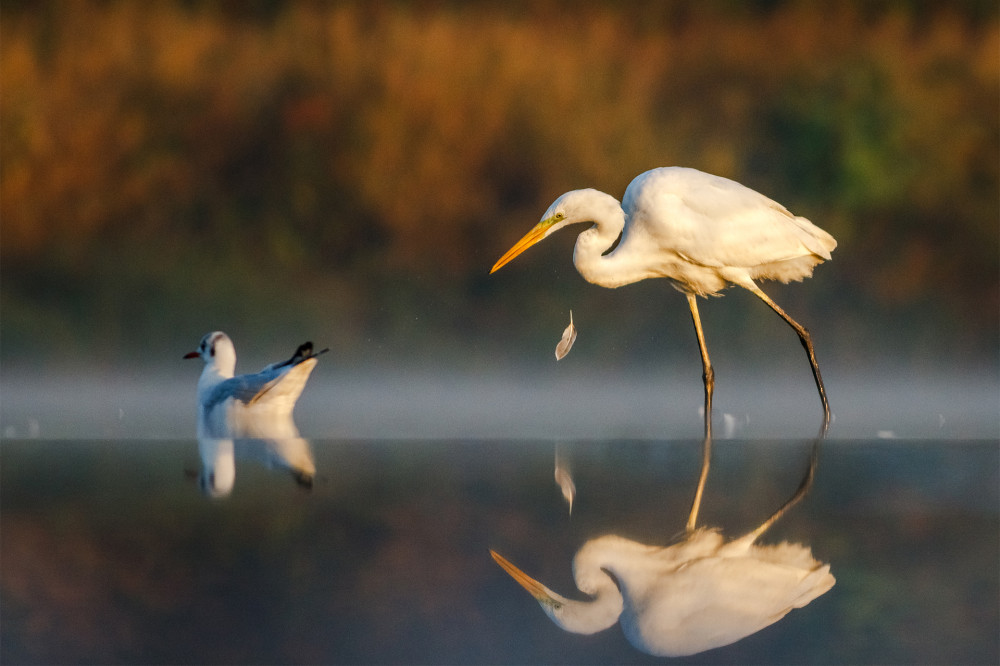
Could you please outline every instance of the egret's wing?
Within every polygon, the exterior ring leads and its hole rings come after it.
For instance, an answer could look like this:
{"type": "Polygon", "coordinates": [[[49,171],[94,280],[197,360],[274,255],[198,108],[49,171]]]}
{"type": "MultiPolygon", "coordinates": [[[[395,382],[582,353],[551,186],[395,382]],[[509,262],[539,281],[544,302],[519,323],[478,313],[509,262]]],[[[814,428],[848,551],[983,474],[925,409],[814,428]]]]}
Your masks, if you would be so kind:
{"type": "Polygon", "coordinates": [[[794,216],[782,205],[757,192],[734,181],[688,169],[661,169],[646,174],[644,179],[630,185],[625,197],[626,205],[632,206],[630,223],[692,263],[713,268],[737,267],[748,268],[791,260],[807,255],[828,259],[837,242],[831,236],[804,218],[794,216]]]}
{"type": "Polygon", "coordinates": [[[794,608],[802,607],[831,588],[835,582],[827,566],[817,562],[810,568],[748,558],[711,557],[692,561],[627,600],[622,623],[627,636],[637,647],[661,656],[683,656],[730,644],[756,632],[777,621],[794,608]]]}

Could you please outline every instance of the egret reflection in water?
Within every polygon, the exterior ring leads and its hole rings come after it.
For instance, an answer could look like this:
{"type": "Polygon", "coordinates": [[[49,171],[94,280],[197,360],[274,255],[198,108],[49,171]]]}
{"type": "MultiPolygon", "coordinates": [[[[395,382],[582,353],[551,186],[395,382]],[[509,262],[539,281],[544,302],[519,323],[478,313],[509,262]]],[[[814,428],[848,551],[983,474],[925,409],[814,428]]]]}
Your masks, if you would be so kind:
{"type": "Polygon", "coordinates": [[[619,622],[629,642],[639,650],[657,656],[685,656],[728,645],[773,624],[794,608],[801,608],[829,590],[836,583],[829,566],[816,560],[807,546],[784,542],[777,545],[759,545],[756,540],[807,493],[813,481],[818,451],[818,440],[801,484],[791,498],[754,530],[734,540],[726,540],[717,529],[695,525],[711,454],[711,438],[706,438],[701,476],[683,541],[667,547],[642,544],[616,535],[606,535],[586,542],[572,560],[576,586],[591,598],[581,601],[563,597],[521,571],[508,560],[491,549],[492,558],[537,600],[546,614],[561,628],[574,633],[589,634],[604,630],[619,622]]]}

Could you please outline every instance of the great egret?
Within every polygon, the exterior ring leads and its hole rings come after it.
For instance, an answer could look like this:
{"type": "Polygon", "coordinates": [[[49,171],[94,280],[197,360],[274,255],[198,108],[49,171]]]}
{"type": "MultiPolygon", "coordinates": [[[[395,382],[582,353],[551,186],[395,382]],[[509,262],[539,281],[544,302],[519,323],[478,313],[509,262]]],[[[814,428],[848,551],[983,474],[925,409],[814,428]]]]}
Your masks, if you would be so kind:
{"type": "Polygon", "coordinates": [[[202,358],[206,364],[199,379],[197,392],[199,405],[198,436],[223,438],[240,437],[278,437],[299,435],[271,435],[270,431],[289,432],[283,420],[290,418],[296,402],[317,362],[315,358],[329,350],[325,349],[314,353],[311,341],[300,345],[293,356],[286,361],[270,364],[257,373],[234,376],[236,357],[234,345],[225,333],[218,331],[204,335],[197,350],[186,354],[184,358],[202,358]],[[269,419],[275,425],[268,425],[269,419]]]}
{"type": "Polygon", "coordinates": [[[705,431],[710,436],[714,377],[695,297],[713,295],[730,285],[740,285],[755,294],[796,331],[807,353],[823,408],[825,429],[830,417],[828,401],[809,333],[757,287],[755,280],[798,281],[811,275],[814,266],[830,258],[837,240],[804,218],[793,215],[784,206],[734,181],[689,168],[667,167],[650,170],[636,177],[627,187],[622,203],[605,193],[592,189],[573,190],[558,197],[542,217],[541,221],[495,263],[492,274],[531,246],[569,224],[590,222],[594,225],[580,234],[575,245],[574,264],[585,280],[604,287],[615,288],[649,278],[665,277],[687,297],[701,354],[705,392],[705,431]]]}
{"type": "MultiPolygon", "coordinates": [[[[490,551],[494,560],[538,601],[545,613],[561,628],[572,633],[592,634],[619,622],[629,642],[641,651],[658,656],[685,656],[730,644],[773,624],[794,608],[801,608],[830,589],[836,583],[829,566],[816,560],[807,546],[785,542],[777,545],[756,545],[756,541],[775,521],[804,496],[812,482],[816,459],[815,450],[805,477],[793,496],[755,530],[728,542],[717,530],[695,527],[701,484],[688,523],[688,530],[683,541],[667,547],[646,545],[613,534],[586,541],[572,560],[576,586],[591,599],[582,601],[565,598],[529,576],[494,550],[490,551]]],[[[702,477],[706,474],[710,440],[706,440],[702,477]]]]}

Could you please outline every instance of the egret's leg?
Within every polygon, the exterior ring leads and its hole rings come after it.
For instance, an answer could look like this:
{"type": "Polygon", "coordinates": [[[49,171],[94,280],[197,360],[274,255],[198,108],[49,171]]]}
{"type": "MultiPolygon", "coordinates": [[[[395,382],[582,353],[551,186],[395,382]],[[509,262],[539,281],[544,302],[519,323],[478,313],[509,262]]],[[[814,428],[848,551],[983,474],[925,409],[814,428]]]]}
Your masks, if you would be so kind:
{"type": "Polygon", "coordinates": [[[686,294],[696,333],[703,364],[704,400],[704,427],[706,440],[711,439],[711,420],[712,398],[714,390],[714,374],[709,357],[697,305],[695,294],[686,294]]]}
{"type": "Polygon", "coordinates": [[[704,488],[707,480],[710,465],[712,440],[711,425],[712,398],[714,390],[714,372],[712,368],[705,341],[695,295],[687,294],[688,303],[692,316],[703,365],[704,399],[704,431],[703,456],[701,472],[687,523],[687,531],[691,533],[696,527],[697,519],[704,488]]]}
{"type": "Polygon", "coordinates": [[[816,360],[811,338],[807,330],[793,319],[758,287],[753,282],[745,286],[770,307],[787,323],[795,330],[799,337],[801,342],[807,353],[821,401],[824,413],[823,427],[821,429],[821,436],[825,434],[830,421],[830,411],[826,394],[818,364],[816,360]]]}
{"type": "Polygon", "coordinates": [[[818,460],[820,442],[823,438],[817,438],[814,442],[809,463],[800,485],[792,496],[776,511],[755,530],[743,538],[753,543],[790,509],[806,495],[812,485],[818,460]]]}
{"type": "Polygon", "coordinates": [[[688,533],[693,532],[695,530],[704,488],[706,484],[710,466],[712,441],[711,436],[706,436],[703,443],[703,456],[700,476],[693,501],[686,527],[688,533]]]}

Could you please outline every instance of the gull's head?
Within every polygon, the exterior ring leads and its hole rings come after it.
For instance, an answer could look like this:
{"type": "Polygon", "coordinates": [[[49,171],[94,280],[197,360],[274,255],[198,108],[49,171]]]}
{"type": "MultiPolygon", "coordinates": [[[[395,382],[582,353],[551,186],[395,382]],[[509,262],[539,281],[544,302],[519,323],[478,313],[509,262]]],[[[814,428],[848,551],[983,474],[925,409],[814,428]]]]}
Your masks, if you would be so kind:
{"type": "Polygon", "coordinates": [[[491,270],[491,274],[508,263],[528,248],[568,225],[586,222],[602,223],[621,218],[623,223],[622,212],[619,202],[608,194],[590,188],[565,192],[553,202],[542,216],[540,222],[534,227],[497,261],[491,270]]]}
{"type": "Polygon", "coordinates": [[[217,331],[206,334],[202,339],[197,349],[184,355],[184,359],[201,358],[207,366],[215,366],[221,374],[227,374],[231,377],[234,371],[236,359],[235,348],[230,338],[224,332],[217,331]]]}

